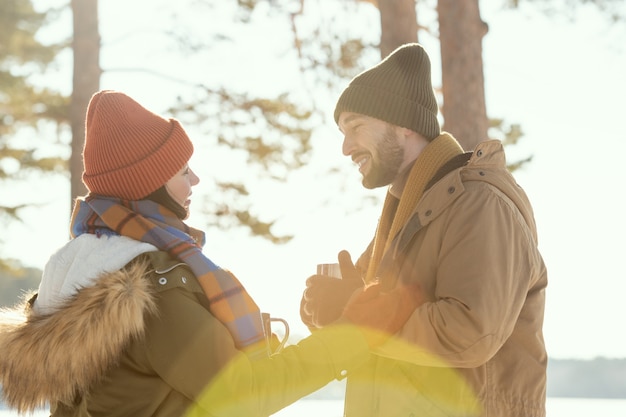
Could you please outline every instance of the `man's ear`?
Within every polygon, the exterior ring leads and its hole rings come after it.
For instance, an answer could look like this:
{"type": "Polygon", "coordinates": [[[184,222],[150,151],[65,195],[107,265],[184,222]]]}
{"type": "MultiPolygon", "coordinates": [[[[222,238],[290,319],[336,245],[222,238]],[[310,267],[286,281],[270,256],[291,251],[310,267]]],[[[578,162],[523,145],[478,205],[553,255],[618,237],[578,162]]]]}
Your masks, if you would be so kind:
{"type": "Polygon", "coordinates": [[[399,127],[400,132],[399,133],[406,139],[408,139],[416,135],[416,132],[413,131],[407,128],[401,127],[399,127]]]}
{"type": "Polygon", "coordinates": [[[407,161],[413,161],[422,151],[428,144],[429,142],[425,137],[418,133],[410,129],[402,127],[398,127],[399,130],[397,132],[399,136],[403,138],[404,144],[405,153],[405,157],[407,161]]]}

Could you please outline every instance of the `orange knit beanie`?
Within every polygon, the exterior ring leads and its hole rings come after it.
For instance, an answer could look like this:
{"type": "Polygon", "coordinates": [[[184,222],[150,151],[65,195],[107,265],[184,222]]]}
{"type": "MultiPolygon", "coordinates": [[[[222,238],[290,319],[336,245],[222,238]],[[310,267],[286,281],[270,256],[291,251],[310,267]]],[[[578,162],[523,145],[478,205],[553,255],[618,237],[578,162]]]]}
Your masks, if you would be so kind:
{"type": "Polygon", "coordinates": [[[179,122],[174,119],[166,119],[148,110],[124,93],[108,90],[102,90],[93,95],[88,106],[86,118],[86,133],[83,154],[84,170],[82,178],[90,193],[130,200],[140,200],[161,187],[187,163],[193,152],[193,145],[179,122]]]}

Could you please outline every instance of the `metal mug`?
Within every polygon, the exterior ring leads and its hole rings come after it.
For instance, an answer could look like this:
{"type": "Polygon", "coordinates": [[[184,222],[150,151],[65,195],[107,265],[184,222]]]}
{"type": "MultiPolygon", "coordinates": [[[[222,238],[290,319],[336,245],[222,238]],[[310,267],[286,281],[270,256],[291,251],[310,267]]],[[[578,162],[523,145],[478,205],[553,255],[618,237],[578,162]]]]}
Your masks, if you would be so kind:
{"type": "Polygon", "coordinates": [[[271,317],[269,313],[261,313],[264,328],[266,339],[266,343],[271,354],[280,352],[284,347],[288,339],[290,332],[288,322],[284,319],[275,317],[271,317]],[[272,323],[276,322],[281,323],[284,327],[284,335],[282,339],[277,336],[279,343],[277,347],[272,351],[271,347],[272,329],[272,323]]]}
{"type": "Polygon", "coordinates": [[[339,263],[324,263],[320,264],[317,264],[317,275],[323,275],[340,279],[342,278],[341,271],[339,263]]]}

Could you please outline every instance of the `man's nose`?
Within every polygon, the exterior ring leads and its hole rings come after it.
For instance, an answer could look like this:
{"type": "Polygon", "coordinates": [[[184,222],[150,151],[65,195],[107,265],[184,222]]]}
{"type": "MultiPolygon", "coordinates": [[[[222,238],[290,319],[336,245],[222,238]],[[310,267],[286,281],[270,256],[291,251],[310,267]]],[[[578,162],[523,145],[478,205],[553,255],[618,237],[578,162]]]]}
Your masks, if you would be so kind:
{"type": "Polygon", "coordinates": [[[344,139],[342,145],[342,153],[346,156],[350,156],[354,149],[354,141],[350,140],[347,136],[344,136],[344,139]]]}

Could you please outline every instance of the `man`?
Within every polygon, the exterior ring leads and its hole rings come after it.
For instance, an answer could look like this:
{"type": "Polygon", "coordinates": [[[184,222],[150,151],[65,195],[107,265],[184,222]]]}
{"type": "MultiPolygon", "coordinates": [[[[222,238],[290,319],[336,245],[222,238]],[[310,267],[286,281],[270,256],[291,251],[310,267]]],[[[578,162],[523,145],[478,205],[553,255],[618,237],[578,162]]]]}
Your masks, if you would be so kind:
{"type": "Polygon", "coordinates": [[[420,416],[545,417],[546,355],[542,332],[547,272],[538,249],[536,227],[530,202],[506,168],[502,143],[492,140],[480,143],[473,152],[465,153],[451,134],[440,131],[437,115],[438,108],[430,77],[430,64],[427,54],[419,44],[408,44],[397,49],[380,63],[355,77],[340,96],[333,116],[344,136],[343,153],[357,164],[366,188],[389,186],[375,237],[354,266],[346,251],[338,254],[343,280],[317,275],[309,278],[301,303],[301,320],[312,329],[322,327],[338,317],[353,290],[378,280],[384,288],[392,288],[403,283],[419,284],[428,300],[418,307],[397,335],[404,343],[390,341],[373,350],[367,364],[348,374],[345,407],[346,417],[382,416],[420,416]]]}

